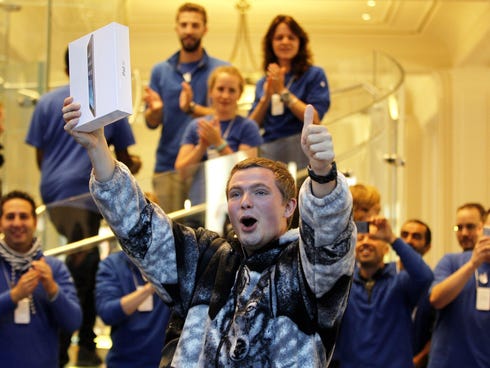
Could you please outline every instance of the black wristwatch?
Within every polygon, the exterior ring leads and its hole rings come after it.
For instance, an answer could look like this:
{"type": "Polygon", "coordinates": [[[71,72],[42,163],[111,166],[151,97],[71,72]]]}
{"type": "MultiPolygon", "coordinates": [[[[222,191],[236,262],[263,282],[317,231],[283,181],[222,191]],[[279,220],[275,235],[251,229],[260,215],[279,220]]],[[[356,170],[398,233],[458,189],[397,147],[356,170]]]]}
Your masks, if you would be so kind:
{"type": "Polygon", "coordinates": [[[291,101],[291,96],[289,91],[288,90],[284,90],[281,94],[281,100],[284,104],[284,105],[289,107],[289,105],[291,101]]]}
{"type": "Polygon", "coordinates": [[[332,166],[328,174],[323,176],[315,174],[313,170],[311,168],[309,164],[307,168],[307,169],[309,177],[314,181],[323,184],[328,183],[336,179],[337,177],[337,170],[336,163],[334,160],[331,165],[333,165],[332,166]]]}

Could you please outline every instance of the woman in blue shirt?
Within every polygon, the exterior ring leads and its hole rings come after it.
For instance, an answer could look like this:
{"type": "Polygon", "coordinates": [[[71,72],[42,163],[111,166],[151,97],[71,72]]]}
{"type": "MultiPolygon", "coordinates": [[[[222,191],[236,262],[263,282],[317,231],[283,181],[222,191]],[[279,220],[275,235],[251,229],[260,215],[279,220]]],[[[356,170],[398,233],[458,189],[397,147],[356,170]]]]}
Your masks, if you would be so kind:
{"type": "Polygon", "coordinates": [[[203,161],[241,151],[245,151],[248,157],[257,156],[258,146],[263,142],[256,122],[247,118],[238,115],[238,101],[243,91],[245,82],[238,69],[233,66],[220,66],[213,71],[208,80],[208,94],[210,98],[210,105],[215,113],[202,118],[194,119],[187,127],[182,140],[180,149],[176,160],[175,167],[184,178],[194,175],[193,181],[189,196],[193,205],[204,202],[204,173],[201,166],[196,166],[203,161]]]}

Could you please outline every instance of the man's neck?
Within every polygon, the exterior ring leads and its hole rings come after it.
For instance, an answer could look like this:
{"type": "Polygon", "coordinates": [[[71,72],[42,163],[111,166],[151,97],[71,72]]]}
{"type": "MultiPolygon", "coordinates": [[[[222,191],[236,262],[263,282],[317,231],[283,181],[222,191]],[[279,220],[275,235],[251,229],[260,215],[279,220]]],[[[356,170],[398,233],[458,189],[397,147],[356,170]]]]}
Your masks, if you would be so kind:
{"type": "Polygon", "coordinates": [[[360,276],[364,278],[365,279],[371,279],[375,273],[383,267],[383,265],[369,266],[362,266],[361,264],[361,266],[359,269],[360,276]]]}
{"type": "Polygon", "coordinates": [[[188,52],[183,49],[181,49],[179,57],[179,63],[189,63],[198,61],[202,59],[204,53],[202,47],[199,48],[199,49],[193,52],[188,52]]]}

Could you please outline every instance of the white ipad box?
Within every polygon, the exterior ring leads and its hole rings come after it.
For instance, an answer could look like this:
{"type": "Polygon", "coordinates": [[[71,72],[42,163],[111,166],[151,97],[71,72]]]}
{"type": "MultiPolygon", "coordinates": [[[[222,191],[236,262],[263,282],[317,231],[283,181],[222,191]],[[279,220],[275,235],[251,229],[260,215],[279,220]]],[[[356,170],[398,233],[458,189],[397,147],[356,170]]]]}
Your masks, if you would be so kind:
{"type": "Polygon", "coordinates": [[[75,130],[89,132],[132,114],[132,93],[129,41],[129,30],[127,26],[113,22],[69,43],[70,93],[76,103],[81,103],[81,115],[80,120],[75,130]]]}

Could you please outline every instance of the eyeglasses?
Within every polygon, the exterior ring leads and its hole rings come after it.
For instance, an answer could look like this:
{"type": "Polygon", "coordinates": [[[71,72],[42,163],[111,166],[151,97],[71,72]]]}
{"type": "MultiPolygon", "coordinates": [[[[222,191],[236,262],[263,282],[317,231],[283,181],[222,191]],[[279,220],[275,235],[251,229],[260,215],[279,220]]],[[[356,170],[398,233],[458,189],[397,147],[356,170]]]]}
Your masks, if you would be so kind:
{"type": "Polygon", "coordinates": [[[469,231],[474,231],[477,227],[478,226],[477,224],[469,223],[467,224],[460,224],[454,225],[453,230],[456,232],[460,232],[465,228],[469,231]]]}

